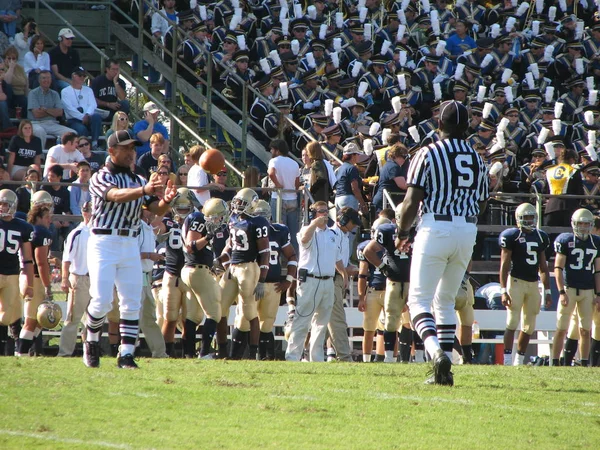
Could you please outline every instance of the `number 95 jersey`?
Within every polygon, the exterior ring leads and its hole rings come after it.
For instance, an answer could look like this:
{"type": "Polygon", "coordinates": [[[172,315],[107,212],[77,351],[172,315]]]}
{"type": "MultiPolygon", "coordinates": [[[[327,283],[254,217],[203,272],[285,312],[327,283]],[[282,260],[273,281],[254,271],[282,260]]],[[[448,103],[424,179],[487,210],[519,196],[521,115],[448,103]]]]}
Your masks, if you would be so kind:
{"type": "Polygon", "coordinates": [[[591,235],[585,240],[575,238],[574,233],[562,233],[556,239],[554,245],[556,253],[566,255],[566,261],[564,269],[566,286],[584,290],[595,289],[594,274],[594,263],[599,254],[600,244],[600,237],[595,235],[591,235]]]}
{"type": "Polygon", "coordinates": [[[238,264],[257,261],[258,257],[258,253],[257,240],[263,238],[269,238],[269,231],[270,223],[263,217],[252,217],[244,216],[244,218],[240,217],[234,222],[230,222],[230,236],[231,258],[231,264],[238,264]]]}
{"type": "Polygon", "coordinates": [[[499,247],[512,251],[511,260],[511,268],[510,275],[515,278],[530,282],[539,280],[539,253],[545,251],[550,244],[548,235],[543,230],[535,229],[531,233],[526,233],[517,228],[510,228],[502,232],[499,237],[499,247]]]}
{"type": "MultiPolygon", "coordinates": [[[[205,265],[212,268],[213,258],[213,253],[210,247],[207,245],[200,250],[194,249],[191,254],[184,250],[185,265],[205,265]]],[[[204,215],[200,212],[195,212],[195,213],[188,215],[185,220],[182,229],[182,236],[186,239],[188,231],[196,231],[202,235],[206,235],[206,228],[204,215]]]]}

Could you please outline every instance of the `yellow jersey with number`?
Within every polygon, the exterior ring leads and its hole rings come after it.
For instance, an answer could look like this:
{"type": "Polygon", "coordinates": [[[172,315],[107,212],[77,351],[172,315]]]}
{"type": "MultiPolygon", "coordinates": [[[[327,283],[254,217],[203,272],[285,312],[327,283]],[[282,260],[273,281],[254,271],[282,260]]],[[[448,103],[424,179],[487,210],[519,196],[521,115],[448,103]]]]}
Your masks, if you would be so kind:
{"type": "Polygon", "coordinates": [[[570,164],[562,163],[547,169],[546,173],[546,177],[548,182],[550,194],[557,195],[566,193],[568,182],[575,170],[570,164]]]}

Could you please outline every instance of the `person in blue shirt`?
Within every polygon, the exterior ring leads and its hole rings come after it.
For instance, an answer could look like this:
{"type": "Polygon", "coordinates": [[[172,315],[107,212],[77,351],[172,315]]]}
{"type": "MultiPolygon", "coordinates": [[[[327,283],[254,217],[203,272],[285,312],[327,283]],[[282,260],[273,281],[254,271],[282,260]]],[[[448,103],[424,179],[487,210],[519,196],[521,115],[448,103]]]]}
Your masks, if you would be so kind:
{"type": "Polygon", "coordinates": [[[407,188],[406,179],[408,168],[408,150],[402,143],[396,143],[387,153],[387,160],[380,173],[375,195],[372,199],[377,211],[383,210],[384,189],[390,194],[395,203],[399,203],[402,199],[398,194],[405,192],[407,188]]]}
{"type": "Polygon", "coordinates": [[[91,177],[91,168],[89,163],[85,160],[77,163],[77,172],[78,178],[75,180],[73,185],[68,187],[70,195],[70,206],[72,214],[77,215],[81,215],[81,211],[83,204],[91,200],[91,197],[87,186],[82,186],[87,184],[91,177]]]}
{"type": "Polygon", "coordinates": [[[450,58],[453,62],[466,51],[477,48],[476,42],[468,33],[468,22],[464,20],[457,20],[455,26],[456,33],[452,34],[446,41],[446,49],[450,54],[450,58]]]}
{"type": "Polygon", "coordinates": [[[367,205],[362,195],[362,186],[363,182],[356,165],[358,160],[358,156],[364,154],[356,143],[350,143],[344,147],[342,159],[343,162],[336,172],[336,176],[337,180],[335,186],[336,195],[335,200],[335,206],[338,211],[344,207],[350,207],[356,210],[360,210],[364,213],[368,213],[367,205]]]}
{"type": "Polygon", "coordinates": [[[169,145],[169,134],[167,128],[158,121],[160,111],[156,104],[152,102],[147,102],[143,108],[144,119],[135,123],[133,127],[133,132],[135,137],[142,142],[142,145],[136,148],[137,155],[136,160],[146,153],[150,151],[150,138],[155,133],[161,133],[165,140],[164,145],[164,153],[168,153],[169,145]]]}

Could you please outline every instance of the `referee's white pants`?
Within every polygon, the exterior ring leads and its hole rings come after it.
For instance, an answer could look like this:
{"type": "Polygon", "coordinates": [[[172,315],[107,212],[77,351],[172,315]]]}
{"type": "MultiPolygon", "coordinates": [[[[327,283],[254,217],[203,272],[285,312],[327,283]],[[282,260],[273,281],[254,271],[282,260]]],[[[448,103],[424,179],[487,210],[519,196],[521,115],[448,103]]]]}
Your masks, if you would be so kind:
{"type": "Polygon", "coordinates": [[[88,242],[88,267],[90,279],[90,291],[91,299],[88,309],[89,314],[96,318],[104,318],[112,308],[113,292],[113,286],[116,288],[119,300],[120,319],[129,320],[139,320],[142,290],[142,271],[139,247],[137,238],[108,235],[96,235],[91,233],[88,242]]]}
{"type": "Polygon", "coordinates": [[[306,282],[299,283],[297,290],[297,297],[296,314],[292,323],[285,358],[289,361],[301,361],[305,341],[310,328],[311,333],[310,342],[310,362],[324,362],[324,342],[334,302],[334,279],[322,280],[309,277],[306,282]]]}
{"type": "Polygon", "coordinates": [[[413,248],[410,277],[409,296],[408,302],[411,319],[420,314],[432,312],[432,305],[437,324],[456,325],[456,317],[454,309],[455,299],[463,277],[472,254],[477,232],[476,224],[465,222],[464,218],[455,217],[453,222],[435,221],[432,214],[425,214],[418,229],[413,248]]]}

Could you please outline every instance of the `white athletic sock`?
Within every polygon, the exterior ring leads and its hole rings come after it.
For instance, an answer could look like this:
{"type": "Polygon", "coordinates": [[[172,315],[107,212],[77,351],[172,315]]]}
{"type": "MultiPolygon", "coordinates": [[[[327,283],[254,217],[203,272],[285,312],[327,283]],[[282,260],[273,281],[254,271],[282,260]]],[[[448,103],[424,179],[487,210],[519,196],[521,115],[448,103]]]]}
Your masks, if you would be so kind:
{"type": "Polygon", "coordinates": [[[26,330],[25,328],[22,328],[20,333],[19,338],[27,340],[33,340],[35,336],[34,337],[34,332],[26,330]]]}
{"type": "Polygon", "coordinates": [[[363,362],[371,362],[371,354],[364,354],[362,355],[363,357],[363,362]]]}
{"type": "Polygon", "coordinates": [[[425,350],[428,352],[431,357],[441,348],[437,336],[428,336],[424,341],[425,350]]]}
{"type": "Polygon", "coordinates": [[[129,344],[122,344],[121,343],[119,352],[120,356],[123,356],[129,354],[134,355],[135,351],[135,345],[129,344]]]}
{"type": "Polygon", "coordinates": [[[384,351],[385,357],[385,362],[395,362],[394,353],[394,351],[392,350],[386,350],[384,351]]]}
{"type": "Polygon", "coordinates": [[[42,330],[42,328],[38,327],[37,327],[34,332],[34,337],[37,338],[40,334],[42,330]]]}
{"type": "Polygon", "coordinates": [[[514,366],[517,366],[524,365],[524,363],[525,355],[522,355],[517,353],[516,357],[514,361],[514,366]]]}
{"type": "Polygon", "coordinates": [[[421,363],[425,362],[425,355],[424,350],[415,350],[415,362],[417,363],[421,363]]]}
{"type": "Polygon", "coordinates": [[[506,354],[505,352],[504,357],[504,365],[507,366],[511,366],[512,364],[512,354],[506,354]]]}

